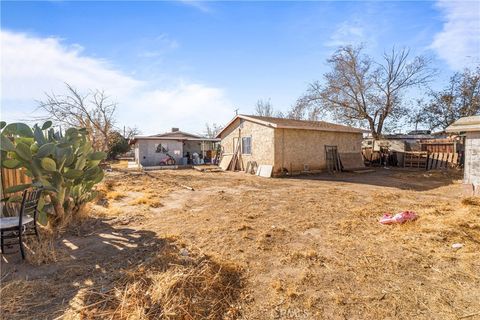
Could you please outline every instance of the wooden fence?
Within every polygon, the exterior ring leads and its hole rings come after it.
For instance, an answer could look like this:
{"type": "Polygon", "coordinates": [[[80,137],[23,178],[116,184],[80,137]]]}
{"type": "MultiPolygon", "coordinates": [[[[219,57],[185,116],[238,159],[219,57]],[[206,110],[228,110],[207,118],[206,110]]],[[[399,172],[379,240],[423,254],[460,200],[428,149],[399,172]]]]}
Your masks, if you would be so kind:
{"type": "Polygon", "coordinates": [[[427,167],[426,168],[427,170],[438,169],[445,169],[457,167],[459,164],[459,158],[458,153],[430,153],[428,157],[427,167]]]}
{"type": "Polygon", "coordinates": [[[26,175],[25,174],[25,169],[11,169],[1,168],[1,199],[5,198],[4,197],[4,190],[9,187],[17,185],[31,183],[31,178],[26,175]]]}
{"type": "Polygon", "coordinates": [[[446,169],[458,167],[460,163],[459,153],[439,153],[417,152],[404,152],[404,167],[420,168],[424,168],[427,170],[442,169],[446,169]]]}

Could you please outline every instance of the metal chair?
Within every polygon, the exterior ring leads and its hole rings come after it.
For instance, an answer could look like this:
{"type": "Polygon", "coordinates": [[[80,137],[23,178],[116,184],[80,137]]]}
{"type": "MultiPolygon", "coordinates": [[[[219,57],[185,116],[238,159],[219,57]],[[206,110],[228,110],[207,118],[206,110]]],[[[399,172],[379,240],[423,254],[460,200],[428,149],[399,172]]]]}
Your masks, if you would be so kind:
{"type": "Polygon", "coordinates": [[[37,228],[38,205],[43,188],[39,188],[31,190],[26,190],[23,192],[21,204],[18,208],[16,216],[0,217],[0,237],[2,254],[5,254],[5,245],[11,246],[13,242],[7,244],[4,240],[18,238],[18,241],[22,258],[25,259],[25,255],[22,238],[29,235],[36,235],[37,239],[39,239],[39,234],[37,228]]]}

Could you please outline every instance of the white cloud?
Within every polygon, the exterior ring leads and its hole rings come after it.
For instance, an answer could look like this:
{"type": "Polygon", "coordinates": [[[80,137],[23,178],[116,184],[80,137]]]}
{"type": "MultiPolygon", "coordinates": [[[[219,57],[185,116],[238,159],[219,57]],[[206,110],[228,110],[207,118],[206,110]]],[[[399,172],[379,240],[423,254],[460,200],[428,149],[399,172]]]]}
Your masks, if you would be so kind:
{"type": "Polygon", "coordinates": [[[201,11],[202,12],[207,13],[211,12],[211,8],[203,1],[199,0],[180,0],[178,1],[184,4],[195,8],[201,11]]]}
{"type": "Polygon", "coordinates": [[[158,58],[165,54],[178,48],[180,44],[176,40],[171,38],[168,34],[163,33],[158,36],[152,39],[148,40],[148,49],[139,52],[138,56],[142,58],[158,58]]]}
{"type": "Polygon", "coordinates": [[[363,43],[365,43],[371,46],[375,45],[376,41],[372,33],[367,31],[367,26],[363,23],[356,19],[352,19],[354,20],[345,21],[339,24],[336,29],[332,34],[329,39],[325,44],[328,47],[337,47],[349,45],[357,45],[363,43]]]}
{"type": "MultiPolygon", "coordinates": [[[[231,104],[221,89],[174,79],[169,87],[136,79],[115,68],[106,61],[86,56],[79,45],[67,46],[58,38],[40,38],[25,34],[8,31],[0,31],[1,57],[1,93],[2,119],[9,121],[17,121],[34,116],[35,101],[44,98],[44,92],[63,93],[65,89],[64,82],[67,82],[80,90],[103,89],[119,103],[118,114],[118,124],[130,126],[136,125],[145,133],[157,133],[172,127],[179,127],[197,132],[203,129],[205,122],[225,123],[232,114],[231,104]]],[[[172,46],[177,46],[173,40],[168,39],[172,46]]]]}
{"type": "Polygon", "coordinates": [[[87,57],[82,55],[83,48],[79,45],[63,46],[59,38],[39,38],[20,33],[16,33],[8,31],[0,31],[1,57],[2,100],[17,100],[30,101],[41,98],[45,91],[58,91],[64,89],[64,81],[80,88],[92,88],[105,89],[116,95],[125,95],[142,86],[142,82],[134,79],[116,70],[104,61],[87,57]]]}
{"type": "Polygon", "coordinates": [[[445,60],[452,69],[459,70],[474,63],[479,63],[480,55],[480,2],[476,1],[450,1],[442,0],[437,2],[437,5],[444,14],[445,21],[443,26],[443,30],[435,35],[431,48],[433,48],[441,58],[445,60]]]}
{"type": "Polygon", "coordinates": [[[199,84],[180,82],[170,89],[166,89],[147,91],[136,97],[135,108],[128,112],[128,118],[135,123],[141,123],[141,128],[144,134],[151,134],[169,130],[172,127],[179,127],[184,130],[199,134],[204,128],[206,122],[211,123],[224,124],[233,116],[232,105],[225,96],[223,90],[199,84]]]}

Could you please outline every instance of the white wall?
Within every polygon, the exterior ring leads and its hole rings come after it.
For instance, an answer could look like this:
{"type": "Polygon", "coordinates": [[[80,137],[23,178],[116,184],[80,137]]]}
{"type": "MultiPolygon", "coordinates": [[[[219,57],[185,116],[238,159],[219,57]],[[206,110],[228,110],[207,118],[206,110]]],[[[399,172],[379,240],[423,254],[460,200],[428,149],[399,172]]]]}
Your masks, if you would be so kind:
{"type": "Polygon", "coordinates": [[[476,132],[468,132],[466,136],[465,151],[464,181],[464,183],[469,184],[474,184],[475,194],[480,194],[480,131],[476,132]]]}
{"type": "Polygon", "coordinates": [[[181,163],[181,159],[183,154],[183,142],[175,140],[162,140],[138,140],[136,143],[136,149],[138,145],[138,156],[136,151],[135,156],[139,158],[134,160],[138,162],[143,166],[155,166],[159,165],[160,161],[167,157],[165,153],[157,153],[156,150],[158,144],[160,143],[167,149],[169,154],[176,159],[177,164],[181,163]]]}

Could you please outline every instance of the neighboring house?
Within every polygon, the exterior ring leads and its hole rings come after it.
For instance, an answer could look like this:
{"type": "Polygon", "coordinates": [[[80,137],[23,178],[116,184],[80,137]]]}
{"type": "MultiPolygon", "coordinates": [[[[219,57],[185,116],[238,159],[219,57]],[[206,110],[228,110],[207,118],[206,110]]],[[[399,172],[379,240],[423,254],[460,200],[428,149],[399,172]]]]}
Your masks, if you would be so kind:
{"type": "Polygon", "coordinates": [[[195,153],[199,154],[201,158],[207,161],[211,159],[213,151],[215,150],[215,143],[219,143],[220,139],[202,137],[197,135],[180,131],[178,128],[172,128],[172,132],[149,136],[136,136],[129,142],[134,145],[135,162],[143,166],[158,166],[162,160],[166,159],[167,153],[175,159],[177,165],[186,165],[187,161],[186,157],[191,156],[195,153]]]}
{"type": "Polygon", "coordinates": [[[464,147],[465,149],[464,172],[464,182],[469,194],[480,195],[480,116],[473,116],[469,117],[465,117],[461,118],[448,127],[446,128],[446,132],[459,133],[465,136],[465,143],[464,147]]]}
{"type": "Polygon", "coordinates": [[[225,164],[229,163],[235,153],[236,147],[240,146],[240,155],[242,164],[245,169],[248,161],[254,161],[259,165],[273,165],[273,175],[279,175],[283,170],[291,173],[309,170],[323,170],[327,168],[325,153],[325,146],[337,146],[339,153],[356,153],[361,154],[361,146],[363,134],[368,131],[347,126],[320,121],[309,121],[245,115],[238,115],[227,124],[216,136],[221,139],[223,154],[221,166],[225,170],[225,164]]]}

